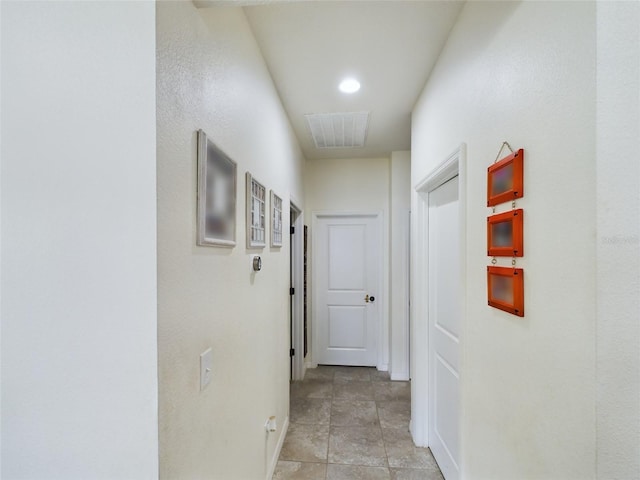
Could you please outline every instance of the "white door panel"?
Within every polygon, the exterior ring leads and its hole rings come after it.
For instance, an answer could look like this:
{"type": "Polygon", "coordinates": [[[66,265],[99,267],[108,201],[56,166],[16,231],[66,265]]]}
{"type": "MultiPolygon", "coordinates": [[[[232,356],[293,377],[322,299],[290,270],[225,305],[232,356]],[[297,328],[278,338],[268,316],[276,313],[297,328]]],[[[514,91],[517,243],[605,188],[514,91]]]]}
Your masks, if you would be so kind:
{"type": "Polygon", "coordinates": [[[365,245],[366,225],[330,225],[326,226],[328,233],[328,291],[333,292],[343,290],[357,290],[362,291],[366,289],[366,281],[365,277],[366,271],[366,250],[365,245]]]}
{"type": "MultiPolygon", "coordinates": [[[[458,398],[459,390],[459,378],[456,370],[445,359],[438,355],[435,355],[435,379],[434,383],[435,403],[435,411],[437,412],[433,419],[434,423],[434,433],[437,437],[436,442],[441,445],[446,451],[444,460],[441,451],[439,457],[442,462],[447,465],[449,458],[456,463],[456,471],[457,469],[458,449],[458,413],[457,402],[451,400],[458,398]]],[[[454,474],[448,472],[447,479],[455,478],[454,474]]]]}
{"type": "Polygon", "coordinates": [[[366,321],[366,312],[365,307],[343,306],[328,306],[328,349],[348,348],[353,349],[366,349],[367,328],[366,321]]]}
{"type": "Polygon", "coordinates": [[[318,364],[375,366],[377,362],[377,336],[379,313],[380,247],[379,218],[373,215],[351,216],[319,216],[314,231],[314,250],[316,271],[316,303],[314,307],[317,337],[315,357],[318,364]],[[376,298],[375,302],[367,302],[367,296],[376,298]]]}
{"type": "Polygon", "coordinates": [[[429,363],[430,367],[429,396],[429,445],[446,479],[453,480],[459,478],[459,441],[458,436],[459,394],[460,276],[459,245],[458,176],[429,192],[429,363]]]}
{"type": "Polygon", "coordinates": [[[459,343],[457,337],[452,337],[450,333],[441,329],[436,324],[429,334],[433,336],[433,344],[438,345],[436,353],[442,357],[454,370],[457,374],[459,367],[459,360],[458,356],[459,350],[459,343]]]}

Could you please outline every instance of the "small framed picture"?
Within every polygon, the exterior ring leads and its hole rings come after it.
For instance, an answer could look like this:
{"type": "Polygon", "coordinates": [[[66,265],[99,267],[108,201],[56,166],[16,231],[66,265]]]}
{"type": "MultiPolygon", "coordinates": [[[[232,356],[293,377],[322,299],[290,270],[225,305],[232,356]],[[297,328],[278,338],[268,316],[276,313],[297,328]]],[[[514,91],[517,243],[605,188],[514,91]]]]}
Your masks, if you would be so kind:
{"type": "Polygon", "coordinates": [[[265,247],[266,243],[266,188],[260,183],[248,172],[246,174],[246,212],[247,248],[260,248],[265,247]]]}
{"type": "Polygon", "coordinates": [[[282,199],[271,190],[270,194],[271,214],[271,247],[281,247],[283,240],[283,225],[282,216],[283,204],[282,199]]]}
{"type": "Polygon", "coordinates": [[[489,305],[517,316],[524,317],[524,276],[523,269],[517,268],[513,268],[490,266],[487,269],[488,301],[489,305]]]}
{"type": "Polygon", "coordinates": [[[212,142],[208,139],[204,131],[199,130],[197,136],[198,185],[197,192],[197,244],[203,246],[216,246],[233,247],[236,243],[236,176],[237,168],[236,163],[232,160],[212,142]]]}
{"type": "Polygon", "coordinates": [[[517,199],[523,197],[523,171],[524,149],[519,150],[504,158],[488,168],[487,199],[487,206],[492,206],[517,199]]]}
{"type": "Polygon", "coordinates": [[[518,209],[507,212],[490,216],[487,219],[487,255],[492,256],[502,256],[521,257],[524,255],[523,246],[523,209],[518,209]]]}

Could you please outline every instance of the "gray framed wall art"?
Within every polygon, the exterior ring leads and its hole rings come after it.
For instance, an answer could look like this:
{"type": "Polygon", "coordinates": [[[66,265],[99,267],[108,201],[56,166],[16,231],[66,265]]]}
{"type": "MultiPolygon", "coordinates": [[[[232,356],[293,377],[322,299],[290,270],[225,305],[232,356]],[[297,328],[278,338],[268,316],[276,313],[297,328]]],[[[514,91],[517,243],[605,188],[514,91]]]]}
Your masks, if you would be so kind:
{"type": "Polygon", "coordinates": [[[203,246],[211,246],[234,247],[236,243],[236,204],[237,182],[237,164],[211,141],[203,130],[199,130],[197,136],[198,185],[197,192],[197,244],[203,246]]]}

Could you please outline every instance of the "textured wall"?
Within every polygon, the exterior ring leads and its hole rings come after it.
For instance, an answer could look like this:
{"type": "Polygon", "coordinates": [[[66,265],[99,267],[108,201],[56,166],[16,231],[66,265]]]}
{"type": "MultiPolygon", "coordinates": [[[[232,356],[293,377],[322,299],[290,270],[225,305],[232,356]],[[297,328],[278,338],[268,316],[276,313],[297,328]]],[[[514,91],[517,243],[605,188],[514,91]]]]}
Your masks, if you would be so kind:
{"type": "Polygon", "coordinates": [[[640,163],[637,158],[640,147],[640,4],[636,2],[598,2],[597,149],[597,271],[598,277],[597,300],[597,371],[598,381],[597,418],[598,478],[603,480],[640,478],[640,189],[640,163]]]}
{"type": "Polygon", "coordinates": [[[391,241],[390,264],[391,278],[390,285],[390,372],[392,380],[408,380],[410,375],[409,368],[409,259],[409,217],[411,205],[411,155],[409,151],[392,152],[390,163],[390,235],[391,241]]]}
{"type": "Polygon", "coordinates": [[[151,2],[2,2],[2,274],[2,478],[59,479],[152,479],[158,476],[156,313],[155,5],[151,2]]]}
{"type": "MultiPolygon", "coordinates": [[[[596,73],[596,4],[581,2],[467,2],[414,111],[412,141],[412,185],[417,183],[464,141],[467,145],[467,315],[463,322],[461,400],[462,478],[485,479],[593,479],[595,472],[595,435],[596,207],[595,117],[596,73]],[[486,279],[486,217],[491,211],[486,206],[486,171],[504,140],[525,149],[525,197],[517,203],[525,212],[525,257],[517,262],[525,271],[525,318],[519,318],[487,306],[486,279]]],[[[510,265],[511,258],[498,260],[500,265],[510,265]]],[[[511,207],[503,204],[497,212],[511,207]]]]}
{"type": "Polygon", "coordinates": [[[274,189],[286,202],[285,231],[288,227],[288,202],[290,195],[301,200],[303,158],[241,8],[195,9],[191,2],[157,2],[158,209],[159,381],[161,478],[264,479],[272,465],[288,413],[289,347],[289,244],[280,249],[246,250],[245,245],[245,173],[248,169],[265,187],[274,189]],[[200,128],[238,164],[237,245],[233,249],[196,246],[196,130],[200,128]],[[199,392],[199,354],[209,347],[213,348],[213,381],[205,391],[199,392]],[[270,415],[277,415],[278,432],[267,436],[264,425],[270,415]],[[263,270],[255,275],[250,267],[253,253],[263,256],[263,270]]]}

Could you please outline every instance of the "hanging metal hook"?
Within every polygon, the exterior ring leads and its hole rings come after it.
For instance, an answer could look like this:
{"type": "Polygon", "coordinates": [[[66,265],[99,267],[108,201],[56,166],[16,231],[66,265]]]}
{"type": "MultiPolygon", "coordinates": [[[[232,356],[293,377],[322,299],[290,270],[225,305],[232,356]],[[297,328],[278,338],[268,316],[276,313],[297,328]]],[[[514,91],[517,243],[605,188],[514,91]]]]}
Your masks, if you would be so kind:
{"type": "Polygon", "coordinates": [[[510,145],[507,141],[504,141],[501,146],[499,151],[494,162],[495,163],[497,162],[505,146],[509,149],[511,153],[514,153],[514,151],[510,145]]]}

